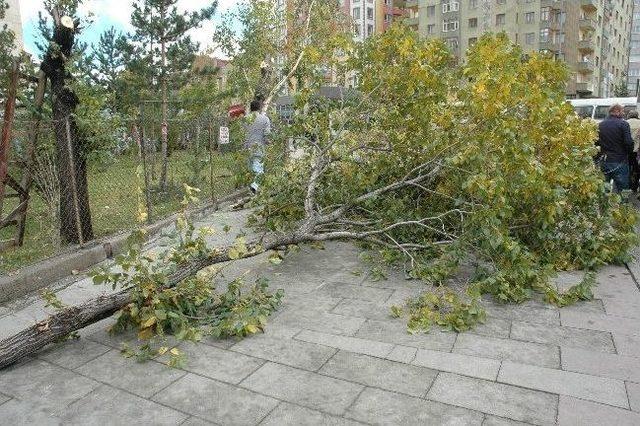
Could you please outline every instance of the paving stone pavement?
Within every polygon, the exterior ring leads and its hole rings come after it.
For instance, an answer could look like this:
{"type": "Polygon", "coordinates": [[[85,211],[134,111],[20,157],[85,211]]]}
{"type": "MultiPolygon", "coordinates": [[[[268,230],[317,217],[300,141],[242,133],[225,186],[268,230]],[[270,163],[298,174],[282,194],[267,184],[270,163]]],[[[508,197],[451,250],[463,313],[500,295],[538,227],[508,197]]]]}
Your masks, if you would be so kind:
{"type": "MultiPolygon", "coordinates": [[[[435,330],[428,334],[409,335],[403,322],[390,317],[389,307],[424,289],[420,283],[405,280],[400,273],[391,273],[388,280],[377,281],[367,274],[357,248],[347,243],[327,243],[323,249],[304,247],[277,267],[269,263],[266,255],[233,263],[224,270],[225,281],[247,272],[249,277],[269,277],[272,287],[285,289],[284,305],[270,320],[265,333],[239,341],[206,338],[199,344],[179,343],[188,358],[184,370],[169,369],[165,356],[142,363],[123,358],[119,352],[122,343],[136,344],[136,335],[111,336],[104,331],[114,321],[110,318],[80,331],[81,339],[50,347],[19,364],[0,372],[0,424],[13,425],[382,425],[633,425],[640,425],[640,291],[631,271],[640,270],[637,265],[605,267],[599,274],[595,300],[560,310],[535,300],[519,306],[499,305],[486,298],[488,323],[464,335],[435,330]]],[[[42,301],[33,295],[0,307],[0,339],[49,314],[42,301]]],[[[68,303],[77,303],[105,292],[80,275],[53,288],[68,303]]],[[[236,229],[212,237],[211,244],[229,242],[242,230],[247,212],[218,212],[201,223],[220,229],[227,223],[236,229]]],[[[564,287],[580,279],[579,272],[560,276],[557,284],[564,287]]]]}

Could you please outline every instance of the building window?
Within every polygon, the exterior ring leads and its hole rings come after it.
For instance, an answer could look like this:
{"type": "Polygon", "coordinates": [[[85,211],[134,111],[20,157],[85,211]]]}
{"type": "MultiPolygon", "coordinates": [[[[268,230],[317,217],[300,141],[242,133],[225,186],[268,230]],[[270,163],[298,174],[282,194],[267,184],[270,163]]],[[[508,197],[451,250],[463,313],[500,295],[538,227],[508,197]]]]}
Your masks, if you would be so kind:
{"type": "Polygon", "coordinates": [[[427,25],[427,34],[434,34],[435,32],[435,24],[431,24],[427,25]]]}
{"type": "Polygon", "coordinates": [[[506,19],[506,18],[505,14],[497,14],[496,17],[496,26],[501,26],[505,25],[506,19]]]}
{"type": "Polygon", "coordinates": [[[435,16],[435,6],[432,5],[427,7],[427,16],[430,17],[435,16]]]}
{"type": "Polygon", "coordinates": [[[456,20],[444,20],[443,23],[443,27],[442,31],[444,32],[457,31],[459,27],[459,22],[456,20]]]}
{"type": "Polygon", "coordinates": [[[476,44],[477,42],[477,38],[475,37],[471,38],[468,39],[468,44],[470,47],[476,44]]]}
{"type": "Polygon", "coordinates": [[[529,24],[535,22],[535,12],[528,12],[524,14],[525,20],[525,22],[529,24]]]}
{"type": "Polygon", "coordinates": [[[353,9],[353,18],[356,19],[360,19],[360,8],[358,7],[353,9]]]}
{"type": "Polygon", "coordinates": [[[457,0],[444,0],[442,4],[442,12],[445,13],[450,12],[454,12],[459,10],[459,4],[457,0]]]}
{"type": "Polygon", "coordinates": [[[476,18],[470,18],[468,22],[469,29],[470,28],[477,28],[478,24],[478,19],[476,18]]]}
{"type": "Polygon", "coordinates": [[[472,9],[476,9],[478,6],[478,0],[469,0],[469,8],[472,9]]]}
{"type": "Polygon", "coordinates": [[[549,7],[545,7],[541,8],[540,17],[540,19],[543,23],[545,21],[549,21],[550,19],[551,8],[549,7]]]}
{"type": "Polygon", "coordinates": [[[544,28],[540,30],[540,41],[541,43],[548,42],[549,40],[550,32],[549,28],[544,28]]]}
{"type": "Polygon", "coordinates": [[[373,20],[374,18],[374,12],[373,8],[367,8],[367,19],[369,20],[373,20]]]}
{"type": "Polygon", "coordinates": [[[535,41],[535,33],[526,33],[525,36],[525,44],[529,45],[533,45],[535,41]]]}
{"type": "Polygon", "coordinates": [[[449,49],[454,50],[456,50],[458,47],[459,43],[457,38],[449,38],[445,39],[445,42],[449,48],[449,49]]]}
{"type": "Polygon", "coordinates": [[[502,5],[506,3],[506,0],[496,0],[496,2],[498,5],[502,5]]]}

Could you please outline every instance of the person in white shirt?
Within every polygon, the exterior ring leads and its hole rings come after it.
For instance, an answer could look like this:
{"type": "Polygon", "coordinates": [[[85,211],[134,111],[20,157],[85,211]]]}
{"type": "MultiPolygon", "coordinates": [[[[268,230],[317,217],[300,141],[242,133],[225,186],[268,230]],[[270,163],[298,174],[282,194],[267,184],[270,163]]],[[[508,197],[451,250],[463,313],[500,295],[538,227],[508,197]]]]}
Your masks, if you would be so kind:
{"type": "Polygon", "coordinates": [[[249,165],[254,174],[254,179],[250,186],[251,192],[256,193],[259,188],[259,180],[264,171],[264,159],[266,147],[271,130],[271,123],[269,118],[265,113],[261,111],[262,103],[258,100],[253,100],[250,106],[250,114],[248,118],[246,142],[244,147],[249,150],[249,165]]]}

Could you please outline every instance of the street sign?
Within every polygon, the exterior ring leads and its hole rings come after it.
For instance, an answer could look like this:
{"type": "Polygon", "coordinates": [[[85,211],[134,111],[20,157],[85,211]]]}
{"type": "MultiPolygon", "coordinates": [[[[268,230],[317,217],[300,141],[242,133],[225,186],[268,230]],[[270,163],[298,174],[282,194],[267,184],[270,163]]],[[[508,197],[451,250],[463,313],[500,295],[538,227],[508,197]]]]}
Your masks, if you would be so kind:
{"type": "Polygon", "coordinates": [[[230,136],[229,129],[230,128],[221,126],[219,130],[219,143],[220,145],[229,144],[230,142],[230,136]]]}

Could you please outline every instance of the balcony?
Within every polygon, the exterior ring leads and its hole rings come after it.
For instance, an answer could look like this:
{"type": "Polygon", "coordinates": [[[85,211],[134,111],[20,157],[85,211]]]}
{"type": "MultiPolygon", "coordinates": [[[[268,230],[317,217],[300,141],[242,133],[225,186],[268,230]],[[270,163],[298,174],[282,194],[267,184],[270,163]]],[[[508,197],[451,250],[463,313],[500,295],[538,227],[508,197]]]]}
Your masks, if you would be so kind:
{"type": "Polygon", "coordinates": [[[550,40],[548,41],[540,41],[539,46],[539,50],[542,51],[555,52],[560,50],[560,45],[559,43],[555,41],[550,40]]]}
{"type": "Polygon", "coordinates": [[[581,0],[581,6],[585,11],[592,12],[597,10],[597,0],[581,0]]]}
{"type": "Polygon", "coordinates": [[[405,18],[402,22],[407,26],[411,28],[417,29],[419,25],[419,19],[418,17],[414,17],[412,18],[405,18]]]}
{"type": "Polygon", "coordinates": [[[595,31],[596,27],[596,23],[595,19],[587,17],[586,17],[579,20],[579,25],[580,29],[588,31],[595,31]]]}
{"type": "Polygon", "coordinates": [[[585,95],[589,95],[594,92],[594,87],[593,83],[589,82],[580,82],[576,83],[576,91],[578,94],[585,95]]]}
{"type": "Polygon", "coordinates": [[[418,0],[407,0],[405,4],[405,8],[410,9],[417,9],[418,7],[418,0]]]}
{"type": "Polygon", "coordinates": [[[595,68],[595,66],[593,62],[583,61],[578,61],[577,64],[577,71],[584,74],[589,73],[593,73],[595,68]]]}
{"type": "Polygon", "coordinates": [[[592,39],[586,39],[578,41],[578,50],[582,52],[593,52],[594,50],[594,40],[592,39]]]}

